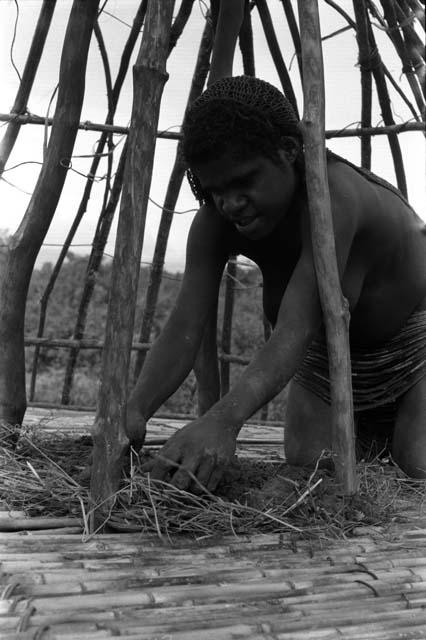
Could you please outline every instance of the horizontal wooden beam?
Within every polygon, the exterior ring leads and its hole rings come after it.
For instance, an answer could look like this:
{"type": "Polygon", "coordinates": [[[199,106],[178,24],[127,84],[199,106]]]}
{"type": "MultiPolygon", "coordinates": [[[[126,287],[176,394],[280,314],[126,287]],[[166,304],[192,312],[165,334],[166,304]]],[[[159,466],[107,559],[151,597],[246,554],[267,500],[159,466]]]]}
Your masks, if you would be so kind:
{"type": "MultiPolygon", "coordinates": [[[[32,114],[17,114],[11,113],[9,114],[0,114],[0,121],[6,122],[15,121],[22,125],[28,124],[32,124],[48,126],[52,126],[53,122],[53,118],[46,118],[32,114]]],[[[129,128],[124,126],[103,124],[101,123],[94,123],[90,121],[80,122],[78,129],[82,130],[112,133],[122,135],[127,135],[129,132],[129,128]]],[[[157,137],[167,139],[178,140],[182,137],[180,133],[168,131],[158,131],[157,137]]]]}
{"type": "MultiPolygon", "coordinates": [[[[352,137],[383,135],[387,135],[390,133],[398,133],[422,131],[426,132],[426,124],[423,122],[414,122],[411,121],[393,125],[376,127],[361,127],[326,130],[325,135],[326,139],[352,137]]],[[[53,118],[46,118],[31,114],[6,114],[0,113],[0,122],[6,122],[15,121],[22,125],[27,124],[34,124],[47,126],[51,126],[53,122],[53,118]]],[[[95,123],[88,121],[84,121],[79,123],[79,129],[88,131],[107,132],[122,135],[127,135],[129,131],[128,127],[95,123]]],[[[157,131],[157,137],[161,139],[168,139],[177,141],[181,139],[181,133],[169,131],[157,131]]]]}
{"type": "MultiPolygon", "coordinates": [[[[82,349],[89,349],[102,350],[105,345],[104,341],[92,340],[56,339],[28,336],[24,340],[25,346],[37,346],[49,348],[82,349]]],[[[250,361],[249,359],[243,357],[225,353],[220,353],[218,357],[221,361],[244,365],[248,365],[250,361]]],[[[134,351],[148,351],[151,347],[151,343],[146,343],[134,342],[130,348],[134,351]]]]}
{"type": "MultiPolygon", "coordinates": [[[[42,346],[52,348],[79,349],[95,349],[102,350],[104,347],[104,341],[82,339],[84,340],[66,339],[54,339],[39,337],[34,337],[30,336],[24,338],[25,346],[42,346]]],[[[143,351],[148,351],[152,344],[135,342],[132,346],[132,350],[143,351]]]]}
{"type": "Polygon", "coordinates": [[[407,132],[426,132],[426,123],[422,122],[407,122],[399,124],[376,127],[365,127],[347,128],[332,130],[325,130],[325,139],[339,138],[369,136],[386,135],[390,133],[395,133],[397,134],[407,132]]]}
{"type": "MultiPolygon", "coordinates": [[[[33,402],[28,402],[28,407],[45,409],[55,411],[64,411],[84,413],[93,413],[97,410],[95,405],[64,405],[59,403],[39,402],[33,402]]],[[[165,412],[159,411],[153,417],[154,419],[167,420],[191,421],[199,417],[194,414],[165,412]]],[[[245,424],[260,425],[271,427],[283,428],[283,421],[275,420],[258,420],[254,418],[250,418],[245,424]]]]}

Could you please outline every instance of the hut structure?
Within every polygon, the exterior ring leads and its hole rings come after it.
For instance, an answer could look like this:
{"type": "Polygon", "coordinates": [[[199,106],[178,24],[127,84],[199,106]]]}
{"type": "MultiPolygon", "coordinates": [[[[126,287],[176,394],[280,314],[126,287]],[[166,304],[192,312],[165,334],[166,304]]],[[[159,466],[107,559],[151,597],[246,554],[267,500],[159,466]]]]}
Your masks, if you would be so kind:
{"type": "MultiPolygon", "coordinates": [[[[384,462],[355,473],[352,406],[345,302],[340,293],[334,256],[320,240],[330,235],[323,139],[359,138],[361,165],[371,169],[373,136],[387,136],[397,187],[409,196],[400,139],[410,131],[420,137],[425,128],[424,2],[414,0],[303,1],[234,0],[245,9],[239,36],[242,70],[255,76],[257,55],[253,24],[262,32],[278,82],[299,113],[304,92],[302,127],[307,153],[307,169],[320,189],[309,194],[315,251],[334,382],[334,445],[338,454],[337,484],[346,496],[356,493],[358,484],[383,495],[385,486],[398,496],[394,517],[383,522],[353,505],[340,520],[312,498],[324,477],[311,475],[293,482],[297,490],[281,511],[228,502],[209,496],[210,502],[175,494],[170,488],[152,486],[138,476],[134,457],[122,478],[127,442],[124,429],[126,395],[150,347],[169,237],[186,169],[177,149],[167,186],[141,316],[135,324],[137,296],[156,141],[171,140],[178,148],[180,131],[159,131],[159,112],[169,64],[197,11],[199,48],[188,93],[188,105],[206,85],[215,36],[220,30],[221,2],[129,0],[126,5],[131,17],[115,78],[101,24],[106,14],[121,19],[118,4],[93,0],[70,0],[53,115],[30,113],[31,93],[57,7],[55,0],[43,0],[11,113],[0,114],[4,123],[0,152],[0,176],[9,181],[10,163],[23,126],[44,127],[45,141],[40,172],[19,227],[2,245],[0,272],[0,406],[2,463],[7,472],[0,476],[0,546],[1,562],[0,635],[5,638],[102,638],[120,634],[133,638],[391,638],[426,638],[423,484],[410,487],[400,477],[383,486],[384,462]],[[76,136],[97,134],[75,215],[41,298],[37,335],[25,334],[25,311],[32,274],[71,170],[76,136]],[[45,335],[50,299],[83,220],[99,173],[105,162],[104,190],[72,334],[67,338],[45,335]],[[359,122],[325,132],[322,42],[350,35],[357,41],[361,98],[359,122]],[[103,351],[96,415],[72,412],[71,394],[81,350],[103,351]],[[95,341],[86,335],[89,307],[95,293],[115,215],[117,230],[104,339],[95,341]],[[85,80],[91,41],[95,39],[99,49],[107,96],[104,122],[89,122],[84,112],[85,80]],[[60,402],[51,405],[35,394],[43,349],[66,349],[68,354],[60,402]],[[94,441],[91,487],[64,465],[78,440],[76,457],[86,461],[88,433],[94,441]],[[133,67],[133,102],[129,125],[116,121],[121,92],[133,67]],[[320,32],[318,9],[336,12],[342,25],[333,33],[320,32]],[[384,41],[402,69],[403,83],[394,78],[376,44],[384,41]],[[325,517],[316,527],[286,517],[308,503],[306,519],[325,517]],[[395,99],[407,115],[396,120],[392,106],[395,99]],[[347,353],[343,364],[333,364],[332,353],[347,353]],[[25,348],[33,361],[27,374],[25,348]],[[183,515],[171,519],[174,504],[183,515]],[[291,48],[294,61],[282,53],[291,48]],[[375,121],[378,104],[381,122],[375,121]]],[[[233,312],[239,276],[238,265],[234,259],[226,266],[219,355],[222,394],[230,387],[230,365],[242,366],[248,359],[232,353],[233,312]]],[[[277,466],[277,430],[264,408],[256,430],[248,425],[241,434],[239,455],[257,463],[262,459],[277,466]]],[[[184,416],[167,414],[154,419],[148,445],[157,447],[184,416]]],[[[196,369],[201,412],[205,390],[202,365],[196,369]]],[[[210,325],[216,333],[216,316],[210,325]]]]}

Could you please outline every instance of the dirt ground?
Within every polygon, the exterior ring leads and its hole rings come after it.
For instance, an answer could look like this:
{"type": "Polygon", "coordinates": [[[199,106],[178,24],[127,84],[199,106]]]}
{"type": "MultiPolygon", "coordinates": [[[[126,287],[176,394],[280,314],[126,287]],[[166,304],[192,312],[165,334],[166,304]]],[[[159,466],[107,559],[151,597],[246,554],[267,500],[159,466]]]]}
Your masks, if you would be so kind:
{"type": "MultiPolygon", "coordinates": [[[[410,484],[399,473],[388,458],[376,459],[371,463],[358,464],[360,483],[358,495],[349,498],[343,495],[335,479],[329,459],[325,458],[315,469],[293,467],[277,456],[269,459],[240,456],[234,458],[215,494],[225,509],[230,508],[233,513],[239,505],[248,507],[251,512],[268,513],[275,517],[289,520],[297,527],[314,529],[328,527],[338,535],[342,531],[345,535],[359,525],[381,525],[397,517],[406,504],[410,505],[424,494],[424,488],[410,490],[410,484]]],[[[59,434],[55,437],[32,433],[30,437],[20,438],[12,458],[4,461],[6,466],[12,462],[17,466],[0,480],[0,499],[13,508],[23,507],[31,515],[77,515],[81,506],[75,499],[75,489],[68,481],[69,477],[81,487],[80,493],[87,496],[90,482],[90,461],[92,442],[91,436],[66,437],[59,434]],[[13,488],[18,486],[18,475],[23,483],[20,495],[13,497],[13,488]],[[39,482],[35,478],[30,467],[37,473],[39,482]]],[[[133,509],[142,509],[145,499],[149,508],[151,497],[147,500],[145,475],[139,470],[148,455],[156,455],[153,448],[131,464],[129,459],[124,470],[122,487],[126,486],[131,475],[136,481],[134,487],[128,490],[125,507],[128,513],[133,509]]],[[[209,509],[212,502],[208,495],[204,495],[200,510],[209,509]]],[[[167,518],[167,494],[159,500],[167,518]]],[[[245,529],[246,520],[244,515],[241,526],[245,529]]]]}

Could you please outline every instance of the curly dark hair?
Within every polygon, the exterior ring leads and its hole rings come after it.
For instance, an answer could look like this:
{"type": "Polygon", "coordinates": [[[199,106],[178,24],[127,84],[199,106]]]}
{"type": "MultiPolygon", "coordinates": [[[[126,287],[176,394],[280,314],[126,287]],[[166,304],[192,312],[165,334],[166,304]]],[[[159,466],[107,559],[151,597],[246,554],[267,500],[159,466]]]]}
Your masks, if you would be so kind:
{"type": "Polygon", "coordinates": [[[230,152],[236,161],[252,154],[261,154],[280,164],[279,149],[294,150],[295,140],[300,141],[296,168],[301,170],[303,166],[301,136],[298,119],[290,103],[276,87],[262,80],[249,76],[238,76],[220,80],[209,87],[192,105],[186,115],[183,127],[182,153],[188,166],[187,176],[195,197],[202,203],[207,199],[190,167],[230,152]]]}

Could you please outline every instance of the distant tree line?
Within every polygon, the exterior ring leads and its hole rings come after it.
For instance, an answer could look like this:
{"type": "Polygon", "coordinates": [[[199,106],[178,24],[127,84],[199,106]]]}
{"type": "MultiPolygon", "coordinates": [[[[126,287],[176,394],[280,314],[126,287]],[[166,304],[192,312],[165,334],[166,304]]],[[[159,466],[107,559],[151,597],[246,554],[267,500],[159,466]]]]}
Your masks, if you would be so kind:
{"type": "MultiPolygon", "coordinates": [[[[235,288],[235,302],[231,353],[249,359],[263,342],[262,291],[260,273],[255,269],[238,267],[235,288]]],[[[88,258],[69,252],[50,298],[44,334],[45,338],[68,339],[72,337],[87,266],[88,258]]],[[[61,348],[42,348],[39,357],[35,401],[59,402],[61,393],[64,373],[69,351],[61,348]]],[[[71,400],[72,404],[95,405],[99,378],[101,354],[99,350],[84,349],[79,353],[71,400]]],[[[97,276],[95,290],[89,309],[85,338],[102,341],[104,336],[112,261],[105,259],[97,276]]],[[[40,301],[53,269],[52,263],[46,262],[41,267],[34,270],[27,299],[25,329],[26,336],[36,336],[39,321],[40,301]]],[[[164,272],[152,333],[151,341],[155,340],[165,323],[175,303],[180,284],[181,274],[164,272]]],[[[173,412],[194,412],[196,407],[195,380],[191,374],[185,383],[165,404],[164,409],[173,412]]],[[[138,341],[139,328],[149,276],[149,267],[142,267],[140,273],[134,341],[138,341]]],[[[218,320],[218,343],[220,347],[224,291],[222,284],[220,298],[218,320]]],[[[26,347],[27,378],[33,363],[33,347],[26,347]]],[[[236,378],[241,370],[240,365],[231,365],[231,381],[236,378]]],[[[272,407],[270,418],[279,418],[281,401],[276,408],[272,407]]],[[[2,255],[0,250],[0,269],[2,255]]]]}

